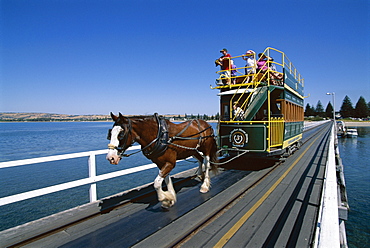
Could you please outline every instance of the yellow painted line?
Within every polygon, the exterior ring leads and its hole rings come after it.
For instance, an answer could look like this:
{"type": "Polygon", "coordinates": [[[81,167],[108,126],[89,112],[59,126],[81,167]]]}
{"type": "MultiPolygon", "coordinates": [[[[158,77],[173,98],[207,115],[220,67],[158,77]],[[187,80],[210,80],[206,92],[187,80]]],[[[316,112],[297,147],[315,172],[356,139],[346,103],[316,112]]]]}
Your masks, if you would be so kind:
{"type": "Polygon", "coordinates": [[[214,247],[217,248],[223,247],[234,235],[249,218],[256,210],[268,197],[288,174],[314,143],[319,137],[319,135],[305,150],[296,160],[286,171],[274,184],[251,208],[226,234],[222,237],[214,247]]]}

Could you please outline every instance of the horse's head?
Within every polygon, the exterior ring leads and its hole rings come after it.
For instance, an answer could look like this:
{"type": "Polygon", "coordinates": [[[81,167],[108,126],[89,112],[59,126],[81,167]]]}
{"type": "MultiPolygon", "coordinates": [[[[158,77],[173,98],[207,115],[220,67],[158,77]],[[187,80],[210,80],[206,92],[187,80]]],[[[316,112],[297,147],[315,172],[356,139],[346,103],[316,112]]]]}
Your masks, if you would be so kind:
{"type": "Polygon", "coordinates": [[[126,149],[130,147],[135,141],[132,137],[133,137],[132,132],[132,124],[130,118],[125,117],[119,112],[119,116],[115,116],[112,112],[111,116],[114,122],[113,128],[109,130],[107,139],[111,141],[108,145],[109,150],[106,159],[112,164],[118,164],[126,149]]]}

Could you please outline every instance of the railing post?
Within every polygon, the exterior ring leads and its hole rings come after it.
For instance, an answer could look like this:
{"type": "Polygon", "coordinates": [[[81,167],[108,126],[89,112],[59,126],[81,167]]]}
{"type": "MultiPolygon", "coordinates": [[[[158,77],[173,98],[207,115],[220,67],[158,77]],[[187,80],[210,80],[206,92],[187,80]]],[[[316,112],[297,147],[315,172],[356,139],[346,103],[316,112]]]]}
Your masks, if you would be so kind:
{"type": "MultiPolygon", "coordinates": [[[[93,178],[93,180],[96,176],[96,165],[95,154],[90,154],[88,163],[89,167],[89,178],[93,178]]],[[[91,183],[90,186],[89,194],[90,202],[93,202],[97,200],[97,192],[96,183],[91,183]]]]}

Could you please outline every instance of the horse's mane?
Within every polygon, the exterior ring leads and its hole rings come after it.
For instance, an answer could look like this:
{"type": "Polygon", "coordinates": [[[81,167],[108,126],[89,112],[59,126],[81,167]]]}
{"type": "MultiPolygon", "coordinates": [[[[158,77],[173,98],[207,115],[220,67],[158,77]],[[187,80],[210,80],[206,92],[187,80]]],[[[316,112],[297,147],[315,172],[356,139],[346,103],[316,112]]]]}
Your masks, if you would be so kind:
{"type": "Polygon", "coordinates": [[[134,121],[141,121],[152,120],[154,119],[154,115],[136,115],[132,116],[124,116],[134,121]]]}
{"type": "Polygon", "coordinates": [[[131,118],[152,118],[155,116],[153,115],[129,115],[124,117],[131,118]]]}

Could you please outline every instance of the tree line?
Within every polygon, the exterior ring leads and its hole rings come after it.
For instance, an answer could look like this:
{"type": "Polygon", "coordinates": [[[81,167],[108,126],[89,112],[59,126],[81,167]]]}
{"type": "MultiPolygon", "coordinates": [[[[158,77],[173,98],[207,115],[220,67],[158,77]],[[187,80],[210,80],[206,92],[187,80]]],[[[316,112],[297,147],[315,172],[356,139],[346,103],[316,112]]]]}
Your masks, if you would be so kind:
{"type": "MultiPolygon", "coordinates": [[[[346,95],[343,101],[339,112],[342,118],[368,118],[370,114],[370,102],[366,103],[365,97],[364,99],[361,95],[354,108],[350,98],[346,95]]],[[[322,104],[320,100],[319,100],[316,106],[311,106],[307,103],[304,114],[306,115],[304,116],[316,116],[324,118],[333,116],[333,107],[331,103],[332,102],[329,102],[325,109],[325,111],[322,104]]]]}
{"type": "Polygon", "coordinates": [[[188,120],[197,119],[201,119],[206,121],[211,120],[218,120],[219,118],[219,113],[215,114],[217,115],[211,115],[211,116],[204,114],[199,114],[195,115],[193,114],[189,114],[174,116],[170,118],[166,117],[169,119],[173,119],[179,121],[188,120]]]}

